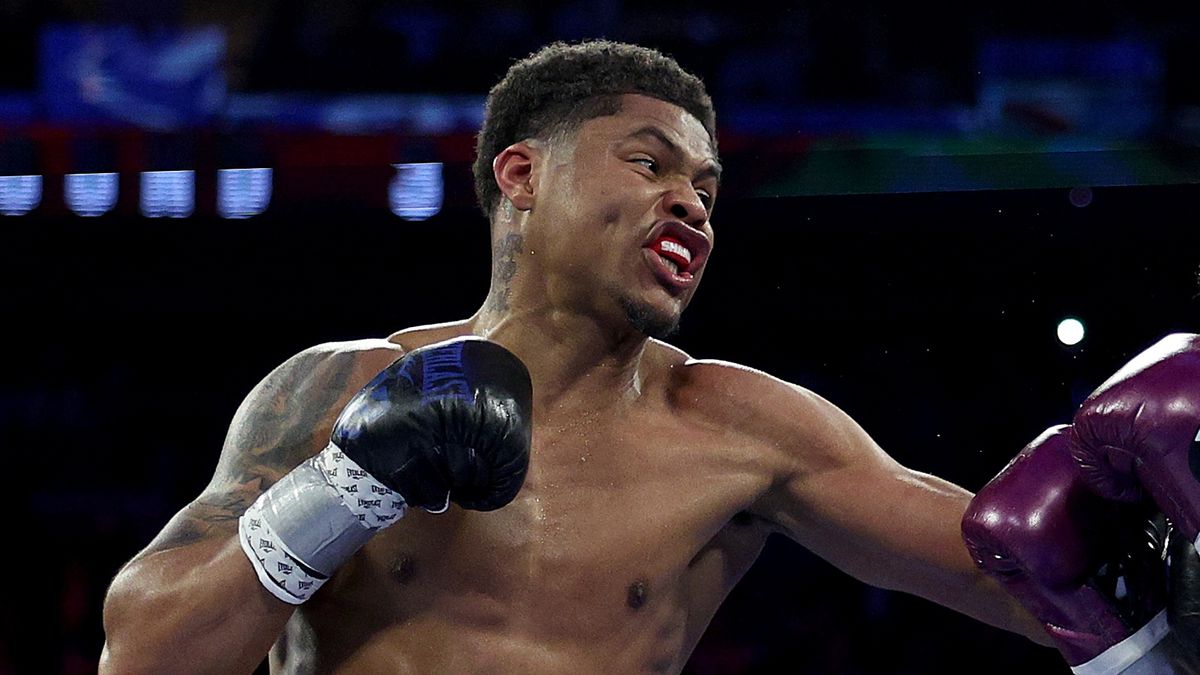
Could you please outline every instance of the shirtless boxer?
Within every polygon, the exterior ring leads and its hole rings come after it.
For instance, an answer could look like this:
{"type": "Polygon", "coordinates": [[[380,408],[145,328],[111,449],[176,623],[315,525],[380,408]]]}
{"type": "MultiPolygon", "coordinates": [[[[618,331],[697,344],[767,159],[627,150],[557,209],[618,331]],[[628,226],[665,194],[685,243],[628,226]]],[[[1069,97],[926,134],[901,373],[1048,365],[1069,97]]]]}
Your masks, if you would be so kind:
{"type": "MultiPolygon", "coordinates": [[[[670,334],[700,281],[714,236],[709,220],[719,186],[713,111],[701,84],[672,61],[642,48],[597,42],[575,47],[553,46],[514,66],[491,94],[475,170],[479,198],[492,223],[493,273],[487,300],[473,316],[461,321],[400,331],[388,338],[312,347],[287,361],[256,386],[234,416],[214,478],[118,575],[106,597],[103,672],[250,672],[269,651],[273,672],[397,673],[679,673],[721,601],[758,555],[768,534],[781,532],[868,584],[910,592],[987,622],[1049,644],[1039,623],[977,567],[959,535],[971,494],[891,460],[852,419],[814,393],[746,367],[693,358],[659,340],[670,334]],[[371,475],[370,490],[393,491],[415,508],[364,506],[363,519],[346,523],[343,487],[321,481],[334,462],[350,458],[371,475]],[[459,406],[422,378],[428,361],[453,360],[480,398],[449,416],[443,406],[459,406]],[[532,441],[526,468],[522,460],[522,362],[532,385],[532,441]],[[474,453],[460,440],[432,449],[413,440],[436,426],[492,449],[474,453]],[[491,355],[463,356],[465,335],[504,347],[491,355]],[[275,531],[270,552],[258,547],[258,526],[275,531]],[[285,588],[302,571],[310,586],[285,588]],[[502,443],[480,429],[504,428],[502,443]],[[452,431],[437,426],[465,414],[452,431]],[[507,363],[501,376],[488,358],[507,363]]],[[[404,294],[437,292],[436,286],[397,288],[380,307],[403,304],[404,294]]]]}

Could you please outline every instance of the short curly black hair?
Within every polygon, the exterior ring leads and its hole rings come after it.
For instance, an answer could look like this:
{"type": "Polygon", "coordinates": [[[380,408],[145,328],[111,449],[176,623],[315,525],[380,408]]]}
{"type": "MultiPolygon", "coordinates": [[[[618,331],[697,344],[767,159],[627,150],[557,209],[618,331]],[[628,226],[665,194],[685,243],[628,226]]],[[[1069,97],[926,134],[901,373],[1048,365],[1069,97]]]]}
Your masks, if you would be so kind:
{"type": "Polygon", "coordinates": [[[515,63],[500,82],[492,88],[486,102],[484,122],[478,135],[473,170],[476,194],[480,207],[489,219],[501,200],[501,194],[494,178],[492,164],[498,154],[513,143],[532,138],[548,138],[556,134],[572,131],[587,120],[620,112],[620,95],[634,93],[646,95],[681,107],[701,122],[716,149],[715,117],[712,102],[699,78],[683,69],[675,60],[653,49],[605,40],[593,40],[575,44],[553,43],[515,63]]]}

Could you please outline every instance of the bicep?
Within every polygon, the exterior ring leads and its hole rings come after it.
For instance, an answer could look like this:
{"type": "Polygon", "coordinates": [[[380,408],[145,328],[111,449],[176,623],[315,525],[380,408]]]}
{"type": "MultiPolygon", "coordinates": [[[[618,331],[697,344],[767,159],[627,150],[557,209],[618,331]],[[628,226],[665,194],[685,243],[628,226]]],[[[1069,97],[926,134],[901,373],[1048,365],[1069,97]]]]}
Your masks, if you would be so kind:
{"type": "Polygon", "coordinates": [[[906,468],[885,453],[853,420],[826,402],[809,418],[810,426],[797,435],[794,469],[768,497],[769,517],[786,534],[860,580],[885,588],[902,590],[937,600],[946,592],[975,578],[975,569],[960,536],[960,520],[971,497],[969,492],[942,479],[906,468]]]}
{"type": "Polygon", "coordinates": [[[248,492],[231,492],[224,493],[205,493],[185,506],[175,514],[148,546],[136,556],[135,560],[152,554],[180,548],[205,540],[231,536],[237,531],[237,519],[257,497],[257,493],[248,492]]]}
{"type": "MultiPolygon", "coordinates": [[[[137,557],[190,545],[202,540],[231,536],[237,530],[237,519],[265,490],[300,463],[320,451],[327,443],[333,422],[358,381],[370,376],[369,367],[345,352],[326,348],[313,348],[294,356],[267,375],[241,403],[230,425],[214,475],[202,493],[176,513],[153,541],[137,557]]],[[[381,359],[368,359],[372,364],[381,359]]]]}

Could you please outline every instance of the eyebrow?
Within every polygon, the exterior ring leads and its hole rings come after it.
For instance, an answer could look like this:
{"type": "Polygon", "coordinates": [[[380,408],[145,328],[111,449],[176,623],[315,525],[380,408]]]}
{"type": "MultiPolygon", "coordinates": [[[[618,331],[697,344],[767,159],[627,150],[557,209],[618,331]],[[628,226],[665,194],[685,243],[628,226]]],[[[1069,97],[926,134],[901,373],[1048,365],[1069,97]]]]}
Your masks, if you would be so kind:
{"type": "MultiPolygon", "coordinates": [[[[655,141],[664,146],[667,150],[678,158],[683,158],[685,154],[682,148],[657,127],[652,125],[646,125],[628,134],[626,138],[648,138],[655,141]]],[[[708,165],[698,173],[697,177],[712,176],[719,184],[723,168],[718,160],[714,158],[708,160],[708,165]]]]}

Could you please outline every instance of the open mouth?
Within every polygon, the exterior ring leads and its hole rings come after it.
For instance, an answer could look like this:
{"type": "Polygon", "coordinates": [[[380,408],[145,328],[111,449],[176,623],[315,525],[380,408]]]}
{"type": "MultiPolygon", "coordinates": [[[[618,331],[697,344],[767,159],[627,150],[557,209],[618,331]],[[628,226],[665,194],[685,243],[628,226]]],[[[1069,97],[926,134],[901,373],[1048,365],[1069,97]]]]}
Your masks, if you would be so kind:
{"type": "Polygon", "coordinates": [[[660,222],[649,234],[649,238],[643,246],[643,254],[655,276],[675,295],[694,285],[711,249],[711,242],[704,232],[678,221],[669,220],[660,222]]]}
{"type": "Polygon", "coordinates": [[[651,244],[650,249],[660,256],[668,270],[675,275],[691,277],[690,266],[693,260],[693,254],[682,242],[667,236],[662,236],[651,244]]]}

